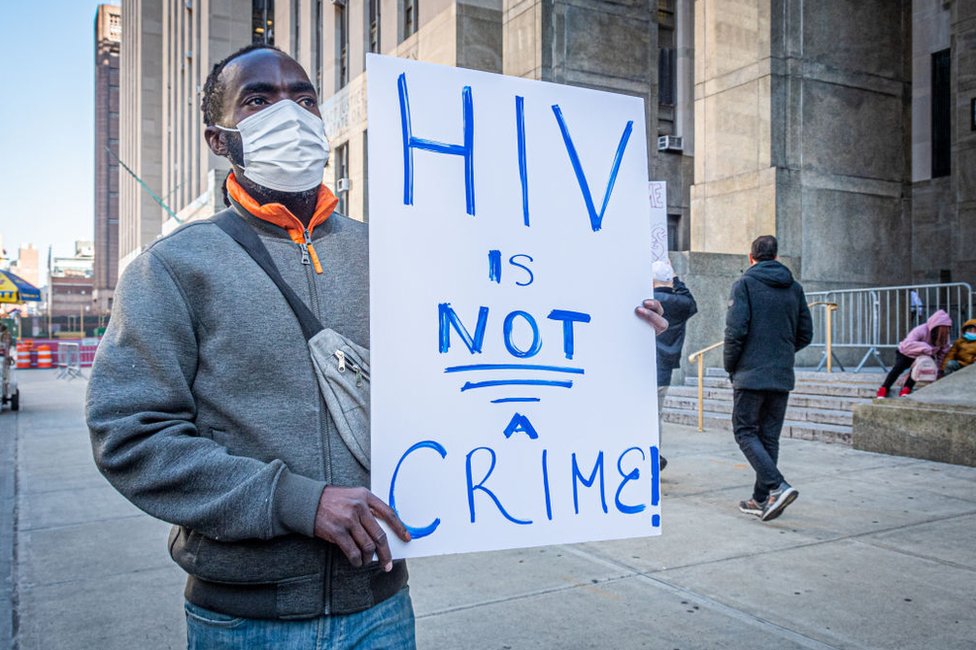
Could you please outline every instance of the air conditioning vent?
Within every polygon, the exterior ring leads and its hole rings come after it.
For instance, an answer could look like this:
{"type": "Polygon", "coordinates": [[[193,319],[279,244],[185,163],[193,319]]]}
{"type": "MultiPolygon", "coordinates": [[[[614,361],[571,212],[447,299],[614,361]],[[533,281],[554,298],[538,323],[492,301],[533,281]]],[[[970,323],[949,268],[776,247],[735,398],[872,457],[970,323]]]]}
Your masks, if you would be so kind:
{"type": "Polygon", "coordinates": [[[683,140],[682,136],[666,135],[664,136],[659,136],[657,142],[657,147],[658,151],[665,152],[669,151],[674,152],[683,152],[683,140]]]}

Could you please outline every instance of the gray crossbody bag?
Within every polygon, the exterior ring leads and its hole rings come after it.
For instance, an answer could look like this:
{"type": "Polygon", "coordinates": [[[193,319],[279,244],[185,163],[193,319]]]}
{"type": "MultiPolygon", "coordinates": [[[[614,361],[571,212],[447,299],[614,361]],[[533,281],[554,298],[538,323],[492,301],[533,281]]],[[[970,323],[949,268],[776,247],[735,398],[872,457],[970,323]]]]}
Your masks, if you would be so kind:
{"type": "Polygon", "coordinates": [[[265,246],[255,232],[232,210],[228,209],[213,217],[214,223],[237,242],[265,272],[279,289],[298,319],[307,342],[322,394],[342,439],[359,463],[369,471],[370,465],[369,393],[369,350],[351,341],[341,334],[324,326],[290,286],[286,284],[265,246]]]}

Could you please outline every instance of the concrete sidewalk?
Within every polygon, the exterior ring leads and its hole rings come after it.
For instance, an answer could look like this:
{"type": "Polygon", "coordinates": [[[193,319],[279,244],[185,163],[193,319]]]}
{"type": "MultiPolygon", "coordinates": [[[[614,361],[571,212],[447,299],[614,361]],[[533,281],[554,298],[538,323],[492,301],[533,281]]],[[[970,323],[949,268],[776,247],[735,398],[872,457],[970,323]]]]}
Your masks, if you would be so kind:
{"type": "MultiPolygon", "coordinates": [[[[729,435],[665,425],[664,534],[656,538],[432,558],[410,562],[420,648],[940,648],[976,648],[976,469],[869,453],[823,443],[783,440],[782,470],[802,496],[780,519],[766,524],[736,511],[737,500],[749,496],[752,474],[729,435]]],[[[53,371],[21,372],[22,411],[0,415],[0,648],[39,649],[185,648],[181,573],[165,552],[168,526],[144,515],[119,496],[94,469],[82,412],[85,381],[58,382],[53,371]]]]}

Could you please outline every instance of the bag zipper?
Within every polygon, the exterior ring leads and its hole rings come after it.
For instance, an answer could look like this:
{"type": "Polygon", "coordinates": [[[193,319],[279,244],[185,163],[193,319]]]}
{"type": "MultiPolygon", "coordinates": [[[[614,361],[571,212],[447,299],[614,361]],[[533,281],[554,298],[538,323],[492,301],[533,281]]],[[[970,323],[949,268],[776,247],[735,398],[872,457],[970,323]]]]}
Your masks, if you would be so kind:
{"type": "Polygon", "coordinates": [[[341,374],[346,371],[347,366],[355,372],[357,377],[356,384],[357,388],[363,386],[363,381],[370,381],[369,374],[353,361],[341,350],[335,350],[334,355],[338,361],[338,370],[341,374]]]}

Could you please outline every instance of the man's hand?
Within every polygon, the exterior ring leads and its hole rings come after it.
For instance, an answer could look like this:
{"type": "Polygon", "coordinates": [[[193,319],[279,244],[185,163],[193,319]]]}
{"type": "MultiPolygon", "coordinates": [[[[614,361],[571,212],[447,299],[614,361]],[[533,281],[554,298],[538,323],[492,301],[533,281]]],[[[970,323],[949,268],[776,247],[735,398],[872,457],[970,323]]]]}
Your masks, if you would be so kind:
{"type": "Polygon", "coordinates": [[[663,307],[659,301],[651,299],[645,299],[642,304],[635,309],[635,313],[654,328],[656,334],[660,334],[667,330],[669,325],[667,320],[663,316],[663,307]]]}
{"type": "Polygon", "coordinates": [[[410,542],[410,535],[394,511],[385,503],[365,488],[351,488],[327,486],[321,495],[315,518],[314,531],[316,537],[337,544],[355,568],[370,562],[375,552],[385,571],[390,572],[393,566],[392,556],[384,530],[377,521],[377,517],[383,519],[401,540],[410,542]]]}

